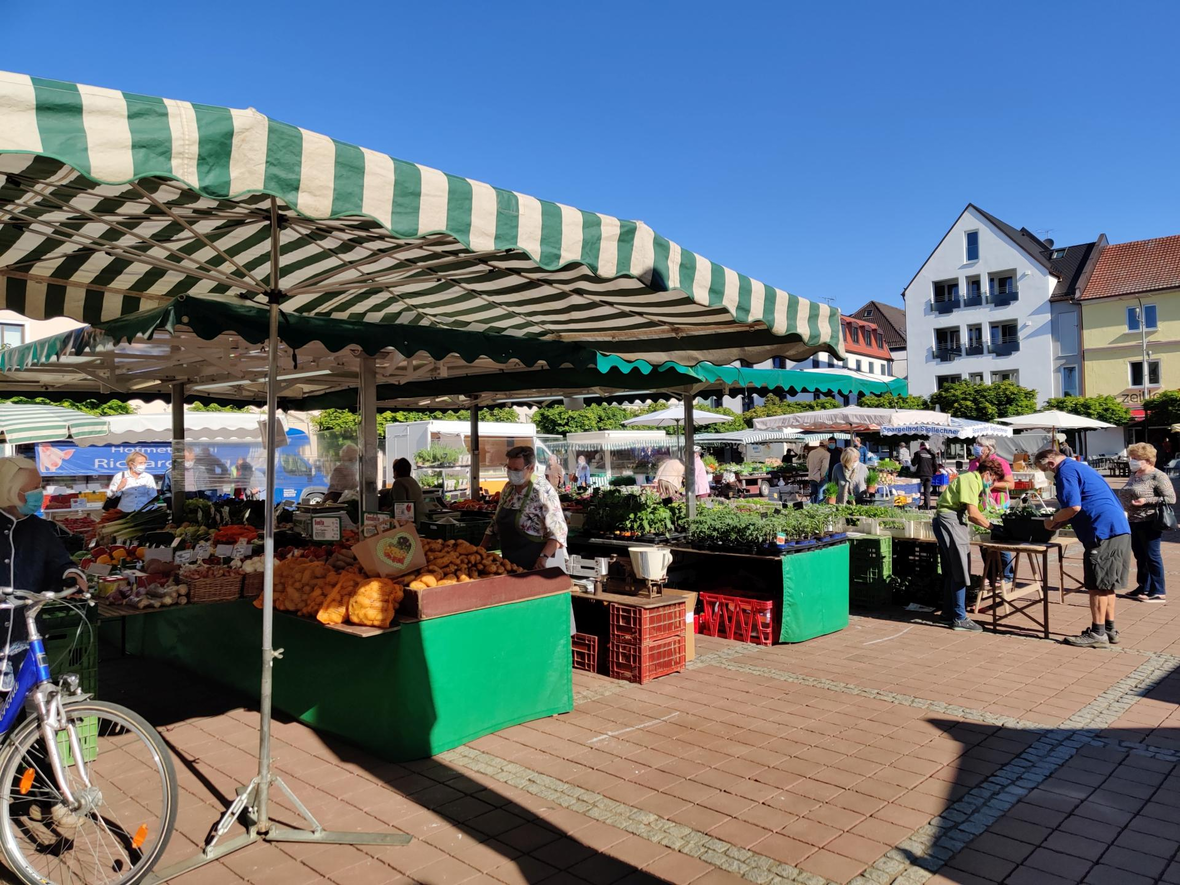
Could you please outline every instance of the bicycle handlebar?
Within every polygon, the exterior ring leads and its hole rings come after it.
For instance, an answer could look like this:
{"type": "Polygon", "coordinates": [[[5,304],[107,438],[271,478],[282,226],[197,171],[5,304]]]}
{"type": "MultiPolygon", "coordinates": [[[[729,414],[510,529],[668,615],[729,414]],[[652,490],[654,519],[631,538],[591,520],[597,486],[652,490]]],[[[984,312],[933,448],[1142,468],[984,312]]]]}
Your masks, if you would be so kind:
{"type": "Polygon", "coordinates": [[[75,596],[88,600],[92,595],[87,591],[80,591],[76,589],[57,591],[49,591],[40,593],[9,587],[0,586],[0,597],[10,600],[14,600],[26,603],[35,602],[46,602],[65,599],[75,596]]]}

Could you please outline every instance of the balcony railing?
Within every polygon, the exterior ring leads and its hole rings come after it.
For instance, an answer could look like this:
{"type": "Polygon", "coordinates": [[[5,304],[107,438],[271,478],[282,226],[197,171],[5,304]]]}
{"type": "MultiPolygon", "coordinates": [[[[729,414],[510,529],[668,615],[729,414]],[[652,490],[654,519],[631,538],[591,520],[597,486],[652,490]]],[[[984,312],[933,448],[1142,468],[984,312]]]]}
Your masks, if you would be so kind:
{"type": "Polygon", "coordinates": [[[937,361],[942,362],[949,362],[962,356],[962,348],[958,345],[937,345],[931,349],[933,358],[937,361]]]}
{"type": "Polygon", "coordinates": [[[1018,339],[1012,338],[1000,338],[992,341],[989,347],[989,352],[998,356],[1007,356],[1020,351],[1020,343],[1018,339]]]}
{"type": "Polygon", "coordinates": [[[962,303],[958,295],[952,298],[941,300],[932,300],[932,307],[934,313],[941,314],[946,314],[961,307],[962,303]]]}
{"type": "Polygon", "coordinates": [[[983,294],[980,290],[976,292],[969,292],[963,296],[963,307],[972,307],[981,306],[983,303],[983,294]]]}
{"type": "Polygon", "coordinates": [[[997,291],[990,293],[988,297],[988,302],[998,306],[1006,306],[1018,301],[1018,288],[1014,288],[997,291]]]}
{"type": "Polygon", "coordinates": [[[964,349],[964,356],[976,356],[984,354],[984,346],[981,342],[974,344],[968,344],[964,349]]]}

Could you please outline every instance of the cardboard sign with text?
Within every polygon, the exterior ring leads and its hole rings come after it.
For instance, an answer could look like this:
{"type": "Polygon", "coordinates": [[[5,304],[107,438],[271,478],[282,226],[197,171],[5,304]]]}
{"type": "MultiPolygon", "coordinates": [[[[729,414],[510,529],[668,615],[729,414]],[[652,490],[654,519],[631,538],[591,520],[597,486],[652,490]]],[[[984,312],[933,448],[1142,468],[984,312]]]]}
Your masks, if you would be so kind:
{"type": "Polygon", "coordinates": [[[412,525],[407,524],[367,539],[353,546],[353,551],[369,576],[396,578],[409,572],[415,571],[425,566],[426,560],[420,537],[412,525]]]}

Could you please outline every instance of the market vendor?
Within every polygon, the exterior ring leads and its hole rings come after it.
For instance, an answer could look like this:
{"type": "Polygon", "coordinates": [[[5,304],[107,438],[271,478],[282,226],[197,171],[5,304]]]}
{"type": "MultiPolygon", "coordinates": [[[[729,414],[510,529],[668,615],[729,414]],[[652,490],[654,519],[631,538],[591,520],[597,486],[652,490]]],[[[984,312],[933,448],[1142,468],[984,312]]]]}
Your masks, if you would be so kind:
{"type": "Polygon", "coordinates": [[[951,481],[938,499],[933,528],[940,554],[945,596],[943,616],[953,630],[979,632],[983,628],[966,616],[966,589],[970,581],[969,556],[971,533],[968,521],[983,528],[990,528],[990,524],[981,511],[984,496],[995,482],[1004,477],[1003,466],[993,459],[984,459],[979,463],[977,471],[963,472],[951,481]]]}
{"type": "Polygon", "coordinates": [[[408,503],[413,505],[413,519],[415,526],[419,525],[425,510],[425,505],[423,492],[419,483],[412,475],[412,466],[407,458],[398,458],[393,463],[392,468],[394,476],[394,481],[391,488],[392,503],[408,503]]]}
{"type": "MultiPolygon", "coordinates": [[[[76,566],[50,523],[36,515],[41,508],[44,495],[41,486],[41,477],[35,462],[23,457],[0,458],[0,532],[0,584],[39,593],[60,591],[70,583],[85,591],[87,585],[86,574],[76,566]]],[[[24,622],[18,617],[16,627],[24,622]]]]}
{"type": "Polygon", "coordinates": [[[153,476],[146,471],[148,459],[143,452],[134,451],[125,459],[126,469],[119,472],[112,478],[107,491],[107,500],[114,503],[109,504],[107,509],[115,507],[125,512],[137,511],[158,497],[157,485],[153,476]]]}
{"type": "Polygon", "coordinates": [[[480,545],[491,550],[497,543],[504,558],[526,570],[545,568],[555,559],[563,564],[568,531],[558,493],[544,477],[535,473],[536,461],[535,450],[529,446],[516,446],[507,451],[508,482],[505,486],[493,520],[480,545]]]}

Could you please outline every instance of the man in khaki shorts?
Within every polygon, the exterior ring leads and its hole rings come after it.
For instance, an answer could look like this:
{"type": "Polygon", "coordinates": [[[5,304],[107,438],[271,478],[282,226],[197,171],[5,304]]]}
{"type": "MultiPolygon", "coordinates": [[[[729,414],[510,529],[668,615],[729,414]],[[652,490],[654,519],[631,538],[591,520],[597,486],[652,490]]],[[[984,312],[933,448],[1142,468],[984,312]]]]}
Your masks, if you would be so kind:
{"type": "Polygon", "coordinates": [[[1036,455],[1035,464],[1038,469],[1054,473],[1059,510],[1044,521],[1047,529],[1054,530],[1070,522],[1084,548],[1084,586],[1088,590],[1093,625],[1077,636],[1067,637],[1064,642],[1079,647],[1106,648],[1119,642],[1114,622],[1116,591],[1127,587],[1132,556],[1129,521],[1117,497],[1103,478],[1088,465],[1067,458],[1058,450],[1046,449],[1036,455]]]}

